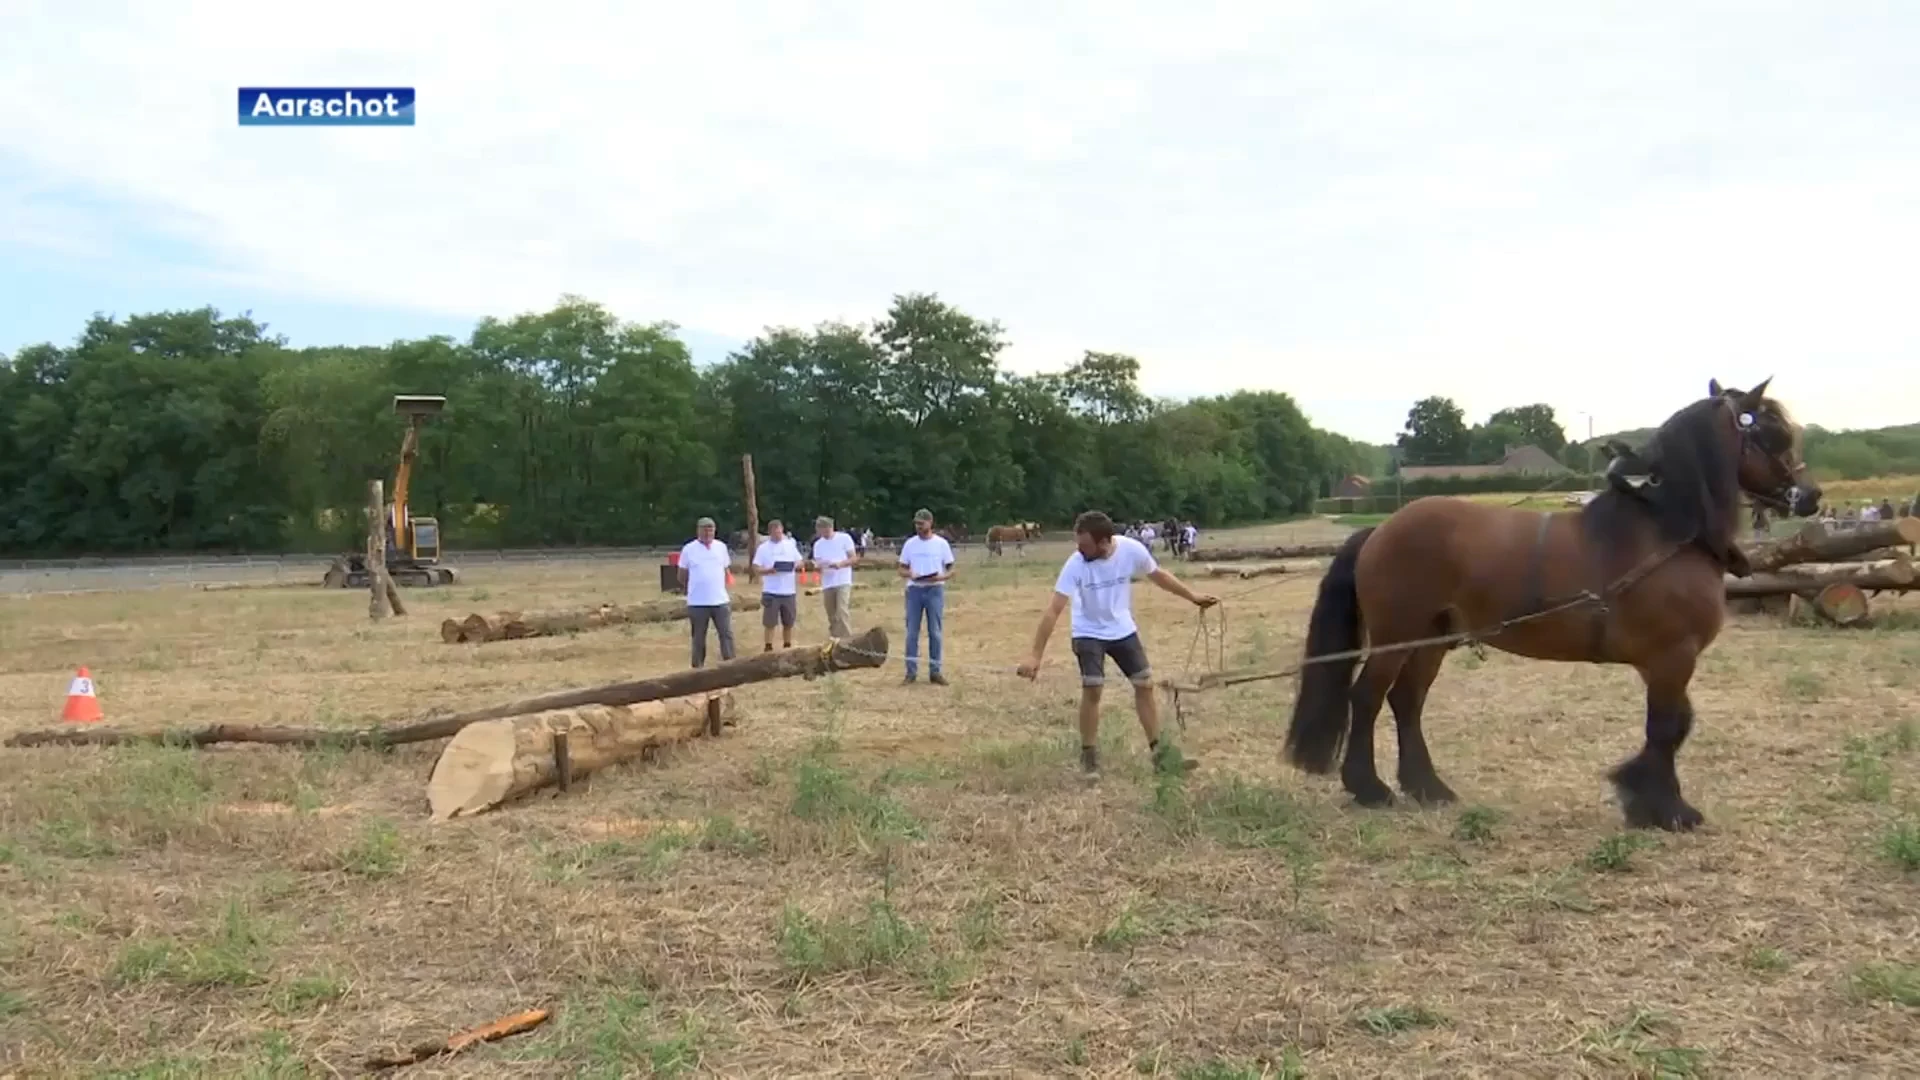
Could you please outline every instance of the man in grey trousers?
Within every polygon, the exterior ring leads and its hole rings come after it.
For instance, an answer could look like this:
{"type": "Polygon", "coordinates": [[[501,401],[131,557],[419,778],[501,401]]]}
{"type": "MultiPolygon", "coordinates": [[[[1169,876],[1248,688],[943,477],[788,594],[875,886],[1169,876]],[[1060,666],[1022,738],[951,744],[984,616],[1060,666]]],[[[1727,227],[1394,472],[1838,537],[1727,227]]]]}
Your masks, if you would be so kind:
{"type": "Polygon", "coordinates": [[[687,543],[680,551],[678,577],[686,596],[692,637],[691,666],[698,669],[704,665],[708,625],[716,629],[722,660],[732,660],[735,655],[728,584],[731,556],[728,546],[715,538],[715,521],[709,517],[701,517],[696,524],[696,539],[687,543]]]}

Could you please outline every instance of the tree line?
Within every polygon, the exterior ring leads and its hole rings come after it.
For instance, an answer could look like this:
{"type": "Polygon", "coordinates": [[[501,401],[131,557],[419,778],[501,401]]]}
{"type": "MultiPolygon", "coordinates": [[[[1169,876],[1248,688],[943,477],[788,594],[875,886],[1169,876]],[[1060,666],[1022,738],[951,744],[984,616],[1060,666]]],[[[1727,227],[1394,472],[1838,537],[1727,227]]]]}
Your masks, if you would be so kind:
{"type": "MultiPolygon", "coordinates": [[[[1590,440],[1570,441],[1549,404],[1532,404],[1495,410],[1484,422],[1468,425],[1464,410],[1449,397],[1431,396],[1414,403],[1395,445],[1394,458],[1403,465],[1477,465],[1497,463],[1511,446],[1534,445],[1583,474],[1602,462],[1595,452],[1599,443],[1613,437],[1638,447],[1652,435],[1652,428],[1606,434],[1590,440]]],[[[1824,478],[1856,480],[1874,477],[1920,475],[1920,424],[1868,430],[1832,431],[1810,424],[1805,431],[1804,457],[1810,467],[1824,478]]]]}
{"type": "Polygon", "coordinates": [[[465,341],[439,336],[376,347],[292,347],[259,322],[206,309],[91,319],[71,346],[27,346],[0,365],[0,549],[15,554],[347,550],[363,535],[366,480],[392,477],[404,423],[391,410],[393,394],[445,394],[448,407],[423,430],[412,501],[417,513],[439,515],[449,548],[672,543],[685,538],[698,515],[743,524],[739,455],[754,455],[760,515],[804,521],[821,512],[886,533],[904,532],[916,507],[975,527],[1014,519],[1061,523],[1092,505],[1125,520],[1179,515],[1207,527],[1304,513],[1344,475],[1383,473],[1385,451],[1313,427],[1287,393],[1243,392],[1176,403],[1145,395],[1133,357],[1090,351],[1064,372],[1020,376],[1001,366],[1004,330],[927,294],[903,294],[872,324],[769,330],[718,364],[697,368],[670,323],[629,324],[589,300],[568,296],[550,311],[481,320],[465,341]]]}

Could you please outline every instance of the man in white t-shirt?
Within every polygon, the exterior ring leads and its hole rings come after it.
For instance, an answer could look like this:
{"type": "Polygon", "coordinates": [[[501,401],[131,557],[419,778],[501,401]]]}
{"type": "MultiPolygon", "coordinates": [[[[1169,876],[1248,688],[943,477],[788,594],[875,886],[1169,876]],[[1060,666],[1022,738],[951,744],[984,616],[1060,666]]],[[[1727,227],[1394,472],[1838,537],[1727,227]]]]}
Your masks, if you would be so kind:
{"type": "Polygon", "coordinates": [[[681,548],[678,573],[679,581],[686,595],[692,638],[691,667],[701,668],[705,661],[707,630],[710,624],[717,632],[722,660],[734,659],[735,649],[730,619],[731,610],[727,582],[731,561],[731,552],[727,545],[715,538],[715,522],[710,517],[701,517],[696,524],[696,538],[681,548]]]}
{"type": "Polygon", "coordinates": [[[811,549],[811,560],[815,571],[821,574],[821,592],[829,627],[829,637],[836,639],[850,638],[850,593],[854,578],[853,567],[861,560],[855,541],[847,532],[837,531],[832,517],[821,516],[816,519],[816,536],[811,549]]]}
{"type": "Polygon", "coordinates": [[[928,642],[929,683],[942,686],[948,685],[942,671],[944,584],[953,577],[955,560],[952,548],[946,538],[935,534],[931,510],[921,509],[914,514],[915,535],[901,545],[898,554],[898,574],[906,580],[905,599],[906,630],[904,682],[911,684],[917,679],[919,635],[922,620],[926,626],[928,642]]]}
{"type": "Polygon", "coordinates": [[[1102,511],[1086,511],[1075,522],[1076,552],[1068,557],[1054,586],[1054,595],[1039,623],[1031,655],[1017,670],[1024,678],[1036,679],[1044,651],[1063,608],[1071,604],[1071,638],[1083,685],[1079,709],[1082,771],[1090,778],[1098,775],[1097,745],[1105,661],[1110,655],[1134,687],[1135,708],[1156,769],[1168,769],[1177,758],[1162,747],[1157,706],[1149,663],[1130,608],[1131,581],[1141,575],[1161,588],[1204,609],[1218,603],[1215,596],[1196,593],[1159,565],[1141,541],[1117,535],[1113,521],[1102,511]]]}
{"type": "Polygon", "coordinates": [[[793,631],[797,618],[797,570],[801,557],[796,541],[786,534],[782,521],[769,520],[767,540],[758,546],[751,561],[750,572],[761,576],[764,637],[764,651],[772,652],[775,625],[782,629],[782,648],[791,648],[793,631]]]}

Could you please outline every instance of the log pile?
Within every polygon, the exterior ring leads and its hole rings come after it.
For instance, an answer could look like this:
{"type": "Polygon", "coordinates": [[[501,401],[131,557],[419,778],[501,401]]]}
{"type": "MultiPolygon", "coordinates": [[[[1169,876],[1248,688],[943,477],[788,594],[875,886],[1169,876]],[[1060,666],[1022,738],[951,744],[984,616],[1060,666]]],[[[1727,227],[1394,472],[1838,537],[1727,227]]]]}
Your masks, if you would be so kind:
{"type": "Polygon", "coordinates": [[[1741,613],[1776,612],[1795,617],[1813,617],[1839,626],[1865,625],[1871,618],[1871,596],[1884,592],[1903,593],[1920,588],[1920,574],[1913,564],[1913,546],[1920,543],[1920,518],[1903,518],[1835,531],[1815,522],[1792,536],[1756,545],[1746,551],[1754,573],[1748,578],[1726,577],[1726,592],[1731,609],[1741,613]]]}

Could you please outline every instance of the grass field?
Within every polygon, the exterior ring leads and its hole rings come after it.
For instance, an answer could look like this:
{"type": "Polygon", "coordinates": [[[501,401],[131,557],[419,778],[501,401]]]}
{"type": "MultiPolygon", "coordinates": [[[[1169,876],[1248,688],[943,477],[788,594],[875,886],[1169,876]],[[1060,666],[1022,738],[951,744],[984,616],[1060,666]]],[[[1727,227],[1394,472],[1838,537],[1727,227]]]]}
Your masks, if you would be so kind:
{"type": "MultiPolygon", "coordinates": [[[[1700,721],[1680,768],[1708,829],[1690,836],[1624,834],[1601,774],[1640,743],[1639,683],[1630,671],[1453,653],[1431,699],[1427,726],[1440,769],[1464,800],[1450,810],[1353,810],[1332,782],[1291,772],[1277,757],[1292,685],[1259,683],[1190,700],[1179,744],[1201,764],[1183,783],[1154,783],[1125,694],[1109,696],[1106,778],[1089,788],[1075,776],[1071,658],[1061,629],[1037,685],[1013,676],[1065,546],[1050,544],[992,566],[970,551],[947,604],[949,688],[900,686],[898,664],[809,683],[766,684],[740,690],[741,727],[550,797],[444,825],[425,821],[423,783],[438,746],[379,752],[0,750],[0,1076],[284,1077],[352,1074],[360,1057],[541,1004],[556,1010],[544,1029],[399,1075],[517,1077],[904,1075],[1422,1076],[1898,1076],[1920,1061],[1920,860],[1920,634],[1792,629],[1764,617],[1732,621],[1693,684],[1700,721]]],[[[685,623],[474,647],[439,643],[444,614],[655,595],[653,566],[488,569],[452,591],[408,591],[414,614],[370,625],[363,594],[302,589],[74,595],[0,601],[0,733],[52,722],[75,666],[90,665],[112,723],[275,721],[341,725],[481,704],[684,666],[685,623]]],[[[1285,663],[1298,655],[1313,575],[1209,582],[1226,600],[1225,664],[1285,663]]],[[[1173,676],[1207,666],[1191,608],[1144,585],[1134,600],[1158,671],[1173,676]]],[[[856,627],[879,623],[901,644],[898,594],[873,585],[855,593],[856,627]]],[[[1332,527],[1311,523],[1206,537],[1213,544],[1325,538],[1332,527]]],[[[819,640],[823,618],[805,603],[801,638],[819,640]]],[[[1379,751],[1391,776],[1392,724],[1379,751]]]]}

